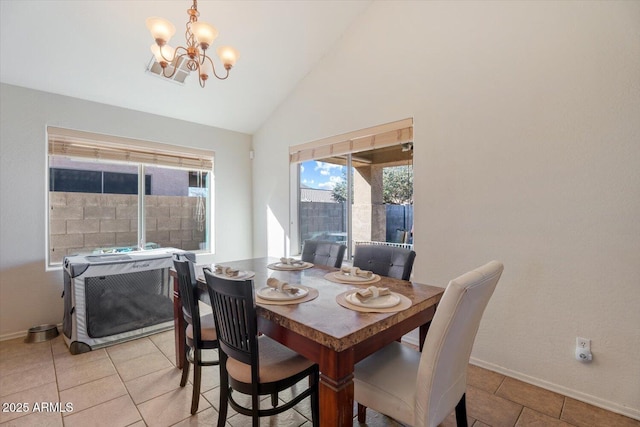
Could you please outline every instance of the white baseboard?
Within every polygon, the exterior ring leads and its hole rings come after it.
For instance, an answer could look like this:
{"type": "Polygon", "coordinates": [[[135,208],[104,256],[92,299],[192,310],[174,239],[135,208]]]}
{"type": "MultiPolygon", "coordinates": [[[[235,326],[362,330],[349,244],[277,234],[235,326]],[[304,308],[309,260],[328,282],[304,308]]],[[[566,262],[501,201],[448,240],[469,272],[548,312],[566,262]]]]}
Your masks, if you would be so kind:
{"type": "Polygon", "coordinates": [[[402,342],[404,342],[413,346],[419,347],[419,337],[413,336],[413,334],[407,334],[402,337],[402,342]]]}
{"type": "MultiPolygon", "coordinates": [[[[23,330],[25,331],[20,331],[6,334],[0,335],[0,341],[4,341],[19,338],[26,337],[28,334],[28,330],[23,330]]],[[[56,325],[58,328],[61,333],[62,323],[60,323],[56,325]]]]}
{"type": "Polygon", "coordinates": [[[481,360],[472,357],[469,362],[473,365],[487,369],[541,388],[554,392],[603,409],[635,419],[640,421],[640,409],[632,408],[628,407],[584,393],[553,383],[533,377],[481,360]]]}
{"type": "Polygon", "coordinates": [[[21,331],[2,335],[0,337],[0,341],[4,341],[18,338],[25,337],[27,336],[28,332],[26,329],[25,331],[21,331]]]}
{"type": "MultiPolygon", "coordinates": [[[[584,393],[553,383],[533,377],[487,362],[471,357],[470,362],[472,364],[504,375],[542,388],[580,401],[616,413],[638,420],[640,420],[640,409],[631,408],[584,393]]],[[[402,341],[414,346],[418,346],[418,338],[412,334],[403,336],[402,341]]]]}

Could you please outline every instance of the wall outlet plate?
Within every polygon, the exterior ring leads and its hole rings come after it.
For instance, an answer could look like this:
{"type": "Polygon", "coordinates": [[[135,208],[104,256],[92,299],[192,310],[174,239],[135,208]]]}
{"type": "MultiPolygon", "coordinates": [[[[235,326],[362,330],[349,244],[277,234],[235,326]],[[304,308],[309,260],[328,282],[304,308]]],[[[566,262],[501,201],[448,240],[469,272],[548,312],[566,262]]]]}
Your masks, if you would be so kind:
{"type": "Polygon", "coordinates": [[[582,338],[577,336],[576,341],[576,348],[583,350],[591,351],[590,350],[590,339],[582,338]]]}

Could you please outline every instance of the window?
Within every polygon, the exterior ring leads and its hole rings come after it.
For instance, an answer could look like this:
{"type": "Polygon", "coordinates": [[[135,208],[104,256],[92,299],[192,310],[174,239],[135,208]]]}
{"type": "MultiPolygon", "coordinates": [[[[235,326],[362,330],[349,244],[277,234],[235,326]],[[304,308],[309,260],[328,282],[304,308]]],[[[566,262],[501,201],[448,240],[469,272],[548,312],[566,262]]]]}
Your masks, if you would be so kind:
{"type": "Polygon", "coordinates": [[[290,162],[297,166],[298,186],[297,214],[299,243],[298,250],[306,239],[329,240],[347,244],[347,258],[351,257],[356,244],[369,242],[412,247],[413,215],[413,169],[412,165],[413,143],[412,120],[408,119],[290,148],[290,162]]]}
{"type": "Polygon", "coordinates": [[[49,175],[48,202],[48,266],[60,265],[66,255],[81,253],[111,253],[163,247],[173,247],[191,251],[210,250],[211,234],[211,179],[214,153],[204,150],[199,150],[49,127],[48,132],[49,145],[48,166],[49,175]]]}

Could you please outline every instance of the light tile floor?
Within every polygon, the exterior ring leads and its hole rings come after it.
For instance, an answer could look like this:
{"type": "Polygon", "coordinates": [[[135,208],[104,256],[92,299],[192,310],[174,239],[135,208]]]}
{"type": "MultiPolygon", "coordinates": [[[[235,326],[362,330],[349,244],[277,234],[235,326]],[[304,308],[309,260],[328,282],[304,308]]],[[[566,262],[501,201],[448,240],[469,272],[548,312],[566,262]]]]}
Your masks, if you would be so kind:
{"type": "MultiPolygon", "coordinates": [[[[179,388],[180,372],[174,365],[173,330],[162,333],[79,355],[70,354],[61,336],[45,343],[25,344],[21,338],[0,342],[0,395],[3,409],[0,415],[0,426],[136,426],[216,426],[219,389],[218,367],[204,367],[199,412],[190,417],[191,385],[179,388]]],[[[470,365],[467,396],[469,427],[553,426],[564,427],[640,427],[640,421],[627,418],[493,372],[470,365]]],[[[311,426],[308,398],[294,409],[275,417],[262,420],[261,426],[311,426]]],[[[401,426],[393,420],[368,409],[366,427],[401,426]]],[[[233,427],[250,426],[250,419],[230,410],[227,425],[233,427]]],[[[443,423],[443,427],[455,427],[455,419],[452,415],[443,423]]]]}

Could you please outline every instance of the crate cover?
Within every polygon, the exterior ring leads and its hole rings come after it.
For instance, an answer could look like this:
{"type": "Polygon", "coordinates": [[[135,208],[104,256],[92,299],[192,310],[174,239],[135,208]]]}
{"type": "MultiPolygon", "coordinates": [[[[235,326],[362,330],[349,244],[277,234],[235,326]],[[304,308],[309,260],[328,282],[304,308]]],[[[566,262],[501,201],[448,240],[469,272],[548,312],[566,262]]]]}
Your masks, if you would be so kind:
{"type": "MultiPolygon", "coordinates": [[[[172,288],[168,271],[173,265],[172,257],[174,253],[186,253],[181,250],[173,248],[161,248],[149,250],[119,254],[81,255],[64,257],[64,308],[63,331],[64,338],[72,354],[76,354],[173,328],[172,288]]],[[[191,259],[195,259],[194,254],[189,254],[191,259]]]]}

